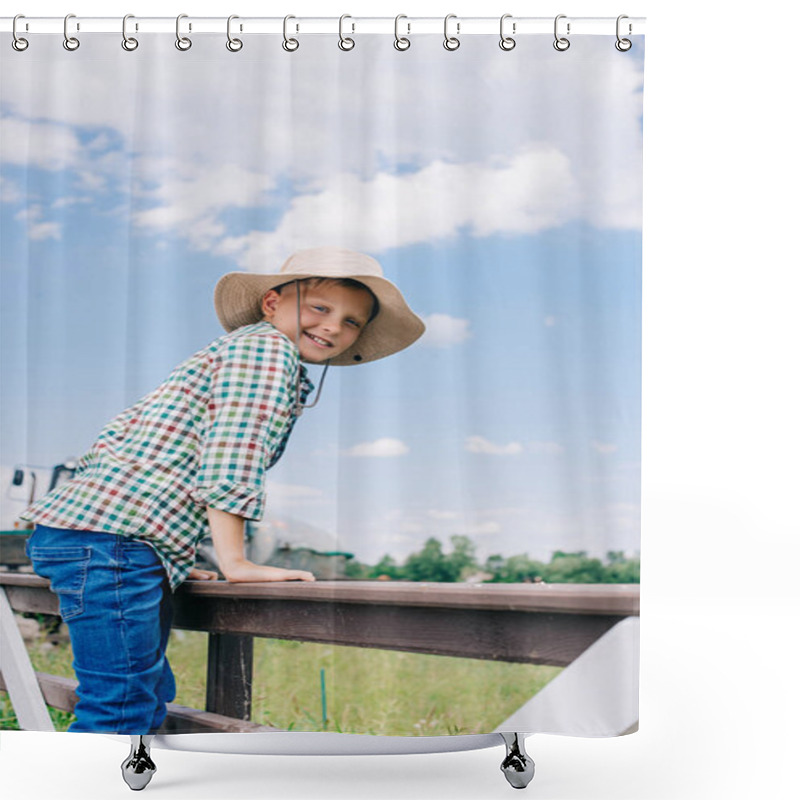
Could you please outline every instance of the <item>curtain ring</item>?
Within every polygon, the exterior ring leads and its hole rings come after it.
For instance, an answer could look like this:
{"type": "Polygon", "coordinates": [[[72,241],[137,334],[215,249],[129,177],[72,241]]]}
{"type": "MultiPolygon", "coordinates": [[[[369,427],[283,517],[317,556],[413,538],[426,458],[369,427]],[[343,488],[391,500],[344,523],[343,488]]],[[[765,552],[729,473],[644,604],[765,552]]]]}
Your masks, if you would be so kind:
{"type": "MultiPolygon", "coordinates": [[[[507,51],[513,50],[516,45],[515,39],[510,36],[506,36],[504,33],[504,24],[506,19],[512,19],[512,14],[504,14],[500,20],[500,40],[499,45],[502,50],[507,51]]],[[[512,33],[516,33],[516,24],[512,23],[512,33]]]]}
{"type": "MultiPolygon", "coordinates": [[[[283,38],[284,40],[282,44],[283,49],[288,52],[295,52],[299,47],[299,41],[295,38],[288,38],[287,34],[288,26],[288,21],[291,19],[296,19],[296,17],[292,15],[288,15],[284,18],[283,29],[283,38]]],[[[299,25],[297,29],[299,30],[299,25]]]]}
{"type": "MultiPolygon", "coordinates": [[[[560,52],[566,51],[570,46],[570,40],[564,37],[559,37],[558,28],[559,19],[566,19],[567,15],[561,14],[556,16],[554,24],[554,33],[555,39],[553,47],[560,52]]],[[[567,35],[570,35],[570,24],[568,21],[567,26],[567,35]]]]}
{"type": "MultiPolygon", "coordinates": [[[[179,14],[176,19],[176,40],[175,45],[178,50],[182,51],[186,51],[190,49],[192,45],[192,40],[188,37],[182,36],[180,30],[180,23],[181,19],[188,18],[188,14],[179,14]]],[[[189,29],[191,32],[191,23],[189,29]]]]}
{"type": "MultiPolygon", "coordinates": [[[[620,37],[620,24],[622,19],[629,19],[628,15],[621,15],[617,18],[616,25],[616,37],[615,48],[621,52],[626,52],[631,49],[632,43],[630,39],[620,37]]],[[[628,25],[628,33],[631,34],[632,30],[630,22],[628,25]]]]}
{"type": "MultiPolygon", "coordinates": [[[[407,15],[398,15],[395,19],[395,38],[394,47],[399,51],[404,51],[409,49],[411,45],[410,39],[408,38],[399,36],[399,19],[407,19],[407,15]]],[[[410,34],[410,23],[407,23],[408,34],[410,34]]]]}
{"type": "Polygon", "coordinates": [[[12,46],[14,50],[21,52],[27,49],[29,45],[28,40],[19,36],[17,32],[17,21],[26,17],[20,14],[15,16],[13,19],[12,28],[12,36],[13,34],[12,46]]]}
{"type": "Polygon", "coordinates": [[[241,50],[243,46],[243,42],[237,38],[232,38],[231,33],[231,21],[240,18],[236,15],[232,15],[228,17],[227,26],[227,37],[226,48],[231,52],[237,52],[241,50]]]}
{"type": "Polygon", "coordinates": [[[122,42],[121,44],[122,48],[129,52],[137,49],[139,44],[138,39],[127,36],[127,20],[135,17],[131,13],[124,16],[122,24],[122,42]]]}
{"type": "MultiPolygon", "coordinates": [[[[338,45],[341,50],[346,51],[352,50],[355,46],[355,42],[352,38],[343,36],[343,23],[345,19],[352,19],[351,15],[345,14],[340,17],[339,22],[339,40],[338,45]]],[[[355,31],[355,24],[351,23],[353,34],[355,31]]]]}
{"type": "MultiPolygon", "coordinates": [[[[457,19],[456,14],[449,14],[445,17],[444,24],[444,38],[443,47],[449,51],[456,51],[460,46],[460,41],[457,36],[452,37],[448,35],[448,24],[450,19],[457,19]]],[[[456,34],[460,33],[460,23],[457,22],[456,27],[456,34]]]]}
{"type": "Polygon", "coordinates": [[[63,46],[67,51],[76,51],[80,45],[80,41],[76,38],[69,35],[68,30],[68,20],[77,16],[74,14],[67,14],[64,19],[64,37],[63,46]]]}

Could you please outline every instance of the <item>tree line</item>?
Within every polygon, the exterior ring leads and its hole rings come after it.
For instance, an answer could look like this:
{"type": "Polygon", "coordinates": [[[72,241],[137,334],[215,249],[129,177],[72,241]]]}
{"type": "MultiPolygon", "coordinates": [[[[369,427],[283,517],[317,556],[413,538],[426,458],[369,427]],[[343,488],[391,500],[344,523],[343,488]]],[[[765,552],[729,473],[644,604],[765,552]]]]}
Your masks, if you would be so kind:
{"type": "Polygon", "coordinates": [[[566,552],[558,550],[552,553],[549,563],[532,559],[526,553],[505,557],[499,554],[491,555],[482,563],[476,558],[476,546],[466,535],[450,536],[451,549],[445,553],[442,542],[431,536],[420,550],[409,555],[401,565],[392,556],[386,555],[374,566],[366,565],[353,559],[347,562],[346,573],[348,578],[366,580],[390,579],[395,580],[441,582],[458,582],[477,577],[486,583],[546,582],[553,583],[640,583],[640,560],[638,556],[629,558],[621,551],[608,551],[604,560],[589,556],[586,551],[566,552]]]}

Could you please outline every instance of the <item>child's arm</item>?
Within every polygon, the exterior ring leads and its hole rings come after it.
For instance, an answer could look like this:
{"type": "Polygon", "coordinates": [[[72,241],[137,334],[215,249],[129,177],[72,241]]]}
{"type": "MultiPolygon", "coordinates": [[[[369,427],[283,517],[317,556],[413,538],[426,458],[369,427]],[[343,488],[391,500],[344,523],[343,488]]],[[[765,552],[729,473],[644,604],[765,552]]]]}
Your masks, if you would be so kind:
{"type": "Polygon", "coordinates": [[[229,582],[255,582],[295,580],[314,581],[315,579],[312,573],[300,570],[290,570],[274,567],[258,565],[246,559],[244,553],[244,518],[222,510],[206,507],[212,538],[220,569],[229,582]]]}

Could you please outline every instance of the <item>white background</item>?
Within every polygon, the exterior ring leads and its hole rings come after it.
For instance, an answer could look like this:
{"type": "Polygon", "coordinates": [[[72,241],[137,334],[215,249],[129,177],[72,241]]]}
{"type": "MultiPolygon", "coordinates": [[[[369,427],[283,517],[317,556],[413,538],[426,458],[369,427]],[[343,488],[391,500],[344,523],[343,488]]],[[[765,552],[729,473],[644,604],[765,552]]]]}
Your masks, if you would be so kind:
{"type": "MultiPolygon", "coordinates": [[[[42,16],[202,15],[299,16],[445,16],[533,16],[646,16],[643,514],[641,730],[634,736],[602,741],[536,735],[527,740],[538,774],[526,793],[541,800],[594,799],[795,798],[799,709],[795,655],[800,619],[800,525],[794,497],[799,487],[798,362],[797,148],[795,40],[800,32],[797,7],[727,3],[570,1],[567,8],[548,3],[435,2],[354,2],[235,3],[89,2],[71,5],[40,0],[2,12],[42,16]]],[[[503,748],[464,753],[381,757],[257,757],[155,752],[159,772],[145,792],[154,799],[203,798],[482,798],[509,797],[512,792],[499,771],[503,748]]],[[[124,743],[100,736],[4,732],[0,740],[1,785],[7,798],[108,798],[130,796],[117,767],[127,752],[124,743]]]]}

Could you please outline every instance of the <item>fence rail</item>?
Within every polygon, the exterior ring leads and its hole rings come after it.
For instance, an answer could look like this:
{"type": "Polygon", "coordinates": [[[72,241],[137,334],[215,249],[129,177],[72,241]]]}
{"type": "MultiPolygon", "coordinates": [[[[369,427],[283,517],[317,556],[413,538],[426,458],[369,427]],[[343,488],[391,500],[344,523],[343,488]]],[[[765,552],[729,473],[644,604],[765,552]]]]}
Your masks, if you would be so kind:
{"type": "MultiPolygon", "coordinates": [[[[195,582],[184,583],[174,595],[174,628],[209,632],[206,712],[175,707],[171,716],[173,731],[232,729],[216,727],[244,720],[249,729],[253,643],[254,636],[534,664],[566,666],[622,619],[639,614],[639,585],[595,584],[491,584],[335,581],[307,583],[238,584],[195,582]],[[190,720],[192,711],[210,718],[190,720]],[[231,722],[210,719],[215,714],[231,722]]],[[[58,602],[47,581],[32,574],[0,573],[0,588],[4,588],[15,611],[58,614],[58,602]]],[[[57,692],[47,676],[39,675],[40,686],[48,686],[51,696],[63,705],[74,706],[62,678],[57,692]]]]}

